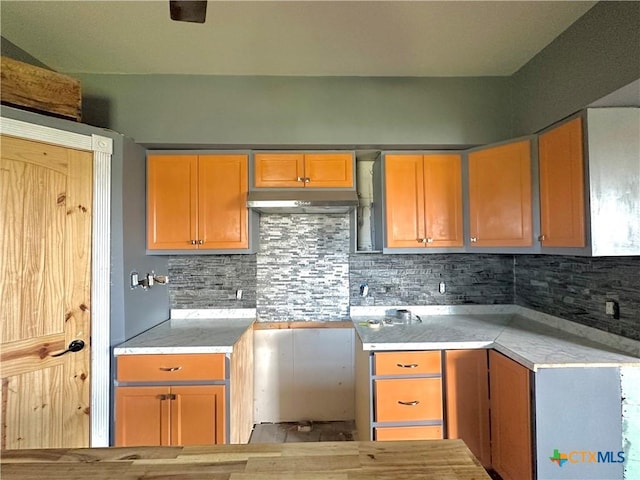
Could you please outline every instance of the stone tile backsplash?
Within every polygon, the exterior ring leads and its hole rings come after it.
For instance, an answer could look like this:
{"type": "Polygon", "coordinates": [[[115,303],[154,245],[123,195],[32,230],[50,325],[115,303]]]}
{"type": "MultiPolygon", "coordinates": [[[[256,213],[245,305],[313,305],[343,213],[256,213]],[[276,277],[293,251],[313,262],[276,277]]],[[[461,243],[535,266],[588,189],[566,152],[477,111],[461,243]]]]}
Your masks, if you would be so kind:
{"type": "Polygon", "coordinates": [[[608,332],[640,340],[640,257],[605,257],[595,258],[549,255],[409,254],[349,253],[349,217],[345,215],[284,215],[271,214],[260,216],[260,251],[254,255],[173,256],[169,258],[169,291],[171,308],[257,308],[259,321],[342,320],[349,317],[349,306],[392,305],[517,304],[608,332]],[[614,319],[604,313],[605,300],[618,301],[620,308],[620,319],[614,319]],[[361,283],[368,283],[369,297],[360,297],[361,283]],[[445,293],[440,295],[438,288],[440,281],[445,282],[445,293]],[[242,300],[235,299],[237,289],[243,289],[242,300]]]}
{"type": "Polygon", "coordinates": [[[267,214],[260,217],[260,244],[257,256],[257,304],[258,318],[262,321],[338,320],[349,319],[349,256],[350,244],[348,215],[321,215],[267,214]]]}
{"type": "Polygon", "coordinates": [[[168,262],[170,308],[175,309],[183,308],[194,309],[217,308],[256,308],[256,255],[183,255],[169,257],[168,262]],[[237,289],[242,289],[242,299],[236,299],[236,293],[237,289]]]}
{"type": "Polygon", "coordinates": [[[630,257],[600,257],[596,258],[547,255],[517,255],[515,261],[516,303],[549,314],[612,333],[635,339],[640,341],[640,256],[630,257]],[[616,319],[605,314],[605,300],[613,300],[619,302],[620,318],[616,319]]]}
{"type": "Polygon", "coordinates": [[[513,255],[439,254],[397,254],[387,255],[373,253],[371,254],[353,254],[350,258],[350,289],[351,305],[357,306],[372,305],[449,305],[472,304],[512,304],[514,297],[513,268],[513,255]],[[366,297],[360,296],[360,286],[367,282],[370,294],[366,297]],[[441,281],[445,283],[445,294],[439,293],[439,285],[441,281]]]}

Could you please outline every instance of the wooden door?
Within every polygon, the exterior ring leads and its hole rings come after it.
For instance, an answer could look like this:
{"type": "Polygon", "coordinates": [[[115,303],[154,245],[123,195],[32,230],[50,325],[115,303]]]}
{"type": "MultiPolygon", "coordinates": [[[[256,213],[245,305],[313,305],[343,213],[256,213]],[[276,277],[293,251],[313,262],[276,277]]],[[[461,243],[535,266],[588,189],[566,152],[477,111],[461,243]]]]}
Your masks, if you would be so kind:
{"type": "Polygon", "coordinates": [[[198,169],[197,156],[191,155],[150,155],[147,160],[147,249],[197,249],[198,231],[198,226],[196,214],[197,206],[197,179],[198,169]]]}
{"type": "Polygon", "coordinates": [[[578,117],[540,135],[539,140],[540,199],[541,215],[541,244],[546,247],[584,247],[586,243],[585,234],[584,169],[582,123],[582,119],[578,117]]]}
{"type": "Polygon", "coordinates": [[[464,242],[462,225],[463,225],[461,154],[431,154],[424,156],[424,176],[425,228],[427,240],[426,247],[462,247],[464,242]]]}
{"type": "Polygon", "coordinates": [[[115,424],[116,434],[115,442],[117,447],[128,446],[165,446],[170,445],[170,387],[120,387],[116,388],[115,424]]]}
{"type": "Polygon", "coordinates": [[[246,205],[248,189],[248,159],[246,155],[211,155],[198,157],[198,247],[204,249],[248,249],[248,209],[246,205]]]}
{"type": "Polygon", "coordinates": [[[384,164],[385,184],[386,245],[389,248],[413,248],[423,246],[426,240],[424,202],[424,180],[423,159],[422,155],[386,155],[384,164]]]}
{"type": "Polygon", "coordinates": [[[225,403],[224,386],[220,385],[214,386],[184,386],[171,388],[172,397],[171,404],[171,445],[198,445],[225,444],[225,403]]]}
{"type": "Polygon", "coordinates": [[[350,153],[315,153],[313,154],[305,154],[304,159],[304,168],[305,176],[308,180],[305,184],[305,188],[350,188],[354,186],[353,175],[353,155],[350,153]]]}
{"type": "Polygon", "coordinates": [[[532,480],[533,460],[532,455],[530,391],[530,373],[528,369],[494,350],[489,351],[490,378],[491,430],[491,450],[492,466],[501,476],[505,480],[532,480]]]}
{"type": "Polygon", "coordinates": [[[477,150],[469,154],[469,198],[471,247],[524,247],[532,245],[531,159],[530,141],[526,140],[477,150]]]}
{"type": "Polygon", "coordinates": [[[255,187],[292,188],[304,188],[304,156],[299,153],[256,153],[254,159],[254,183],[255,187]]]}
{"type": "Polygon", "coordinates": [[[90,440],[90,355],[92,183],[93,153],[2,136],[0,172],[0,216],[2,232],[0,236],[0,323],[2,382],[2,449],[69,447],[88,447],[90,440]],[[81,351],[53,356],[64,351],[73,340],[82,340],[85,346],[81,351]]]}
{"type": "Polygon", "coordinates": [[[487,351],[483,349],[476,350],[452,350],[446,351],[446,372],[447,426],[448,438],[464,440],[471,451],[480,461],[487,468],[491,466],[489,412],[489,376],[487,351]]]}

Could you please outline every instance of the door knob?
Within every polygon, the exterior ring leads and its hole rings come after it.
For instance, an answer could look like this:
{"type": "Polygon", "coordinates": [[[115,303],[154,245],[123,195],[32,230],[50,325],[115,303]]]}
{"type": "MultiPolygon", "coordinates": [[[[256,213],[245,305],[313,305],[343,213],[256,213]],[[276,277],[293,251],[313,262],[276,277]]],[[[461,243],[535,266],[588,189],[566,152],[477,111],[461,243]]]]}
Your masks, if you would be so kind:
{"type": "Polygon", "coordinates": [[[82,340],[72,340],[65,351],[52,355],[50,356],[53,357],[59,357],[69,352],[77,352],[81,351],[84,347],[86,343],[82,340]]]}

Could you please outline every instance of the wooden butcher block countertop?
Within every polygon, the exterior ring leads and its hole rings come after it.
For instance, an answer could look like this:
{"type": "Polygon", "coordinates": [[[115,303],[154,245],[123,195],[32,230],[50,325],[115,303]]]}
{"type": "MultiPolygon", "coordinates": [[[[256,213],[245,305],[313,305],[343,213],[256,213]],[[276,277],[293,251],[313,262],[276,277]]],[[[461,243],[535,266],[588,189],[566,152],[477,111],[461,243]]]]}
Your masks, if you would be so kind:
{"type": "Polygon", "coordinates": [[[228,445],[193,447],[147,447],[71,449],[15,450],[2,452],[0,476],[4,479],[93,480],[173,479],[178,480],[250,480],[302,479],[309,480],[421,479],[442,480],[491,480],[462,440],[427,440],[422,441],[374,442],[330,442],[228,445]]]}

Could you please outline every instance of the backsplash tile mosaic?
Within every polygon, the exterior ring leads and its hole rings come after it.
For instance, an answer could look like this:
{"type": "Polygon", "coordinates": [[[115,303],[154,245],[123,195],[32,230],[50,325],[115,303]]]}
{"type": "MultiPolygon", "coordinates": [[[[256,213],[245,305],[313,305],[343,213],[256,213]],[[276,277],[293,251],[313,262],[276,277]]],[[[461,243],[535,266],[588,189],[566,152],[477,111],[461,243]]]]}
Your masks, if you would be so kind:
{"type": "Polygon", "coordinates": [[[326,215],[262,214],[260,220],[260,246],[257,255],[257,308],[259,321],[344,320],[349,318],[349,215],[326,215]]]}
{"type": "Polygon", "coordinates": [[[256,255],[183,255],[169,257],[168,262],[170,308],[175,309],[233,308],[256,308],[256,255]],[[242,298],[238,301],[236,294],[237,289],[242,289],[242,298]]]}
{"type": "Polygon", "coordinates": [[[541,255],[519,255],[514,257],[515,263],[515,298],[517,304],[612,333],[635,339],[640,341],[640,256],[632,257],[601,257],[597,258],[541,255]],[[620,318],[616,319],[605,314],[605,300],[613,300],[619,302],[620,318]]]}
{"type": "Polygon", "coordinates": [[[513,255],[437,254],[398,254],[386,255],[374,253],[370,254],[351,254],[350,259],[350,288],[351,306],[376,305],[449,305],[472,304],[510,304],[514,302],[513,255]],[[360,286],[365,283],[368,285],[369,291],[367,298],[360,295],[360,286]],[[439,290],[439,282],[444,282],[445,293],[441,294],[439,290]]]}

